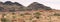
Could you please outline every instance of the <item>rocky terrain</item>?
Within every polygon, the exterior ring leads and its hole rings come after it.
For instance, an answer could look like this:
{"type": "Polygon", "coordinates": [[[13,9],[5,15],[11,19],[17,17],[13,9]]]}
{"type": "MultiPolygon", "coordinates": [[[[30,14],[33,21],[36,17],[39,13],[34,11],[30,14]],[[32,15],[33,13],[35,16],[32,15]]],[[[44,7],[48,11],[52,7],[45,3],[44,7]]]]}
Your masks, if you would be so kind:
{"type": "Polygon", "coordinates": [[[26,7],[22,5],[17,2],[14,2],[14,3],[10,1],[5,1],[7,2],[2,3],[4,2],[0,2],[0,9],[1,7],[0,11],[4,10],[7,11],[11,11],[9,12],[14,11],[14,12],[17,11],[26,11],[37,10],[41,10],[42,9],[47,10],[51,10],[51,8],[43,5],[44,4],[37,3],[39,2],[34,2],[28,6],[26,7]]]}
{"type": "Polygon", "coordinates": [[[60,22],[60,10],[55,10],[51,8],[37,2],[33,2],[33,3],[26,7],[22,5],[17,2],[5,1],[7,2],[2,3],[4,2],[0,2],[0,22],[60,22]]]}

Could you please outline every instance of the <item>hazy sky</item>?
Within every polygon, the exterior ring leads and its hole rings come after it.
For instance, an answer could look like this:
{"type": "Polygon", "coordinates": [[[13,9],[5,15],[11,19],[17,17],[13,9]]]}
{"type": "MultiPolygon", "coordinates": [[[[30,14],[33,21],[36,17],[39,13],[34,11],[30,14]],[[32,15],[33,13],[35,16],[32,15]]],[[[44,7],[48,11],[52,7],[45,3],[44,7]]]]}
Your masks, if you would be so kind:
{"type": "Polygon", "coordinates": [[[27,6],[34,2],[37,2],[45,5],[50,7],[54,9],[59,9],[60,11],[60,0],[0,0],[1,1],[5,2],[6,1],[18,2],[19,3],[25,6],[27,6]]]}

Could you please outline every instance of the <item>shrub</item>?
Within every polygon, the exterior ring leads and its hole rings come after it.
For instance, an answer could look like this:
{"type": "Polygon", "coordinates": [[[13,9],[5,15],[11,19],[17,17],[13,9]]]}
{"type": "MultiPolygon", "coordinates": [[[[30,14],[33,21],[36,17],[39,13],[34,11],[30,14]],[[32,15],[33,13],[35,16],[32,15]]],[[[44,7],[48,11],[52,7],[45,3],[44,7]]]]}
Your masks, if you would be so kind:
{"type": "Polygon", "coordinates": [[[42,15],[38,12],[34,13],[34,14],[37,19],[39,19],[39,16],[42,15]]]}
{"type": "Polygon", "coordinates": [[[60,16],[60,14],[56,13],[55,12],[54,16],[60,16]]]}
{"type": "Polygon", "coordinates": [[[9,20],[5,18],[1,18],[1,21],[4,22],[11,22],[9,20]]]}
{"type": "Polygon", "coordinates": [[[24,14],[20,14],[20,16],[24,16],[24,14]]]}

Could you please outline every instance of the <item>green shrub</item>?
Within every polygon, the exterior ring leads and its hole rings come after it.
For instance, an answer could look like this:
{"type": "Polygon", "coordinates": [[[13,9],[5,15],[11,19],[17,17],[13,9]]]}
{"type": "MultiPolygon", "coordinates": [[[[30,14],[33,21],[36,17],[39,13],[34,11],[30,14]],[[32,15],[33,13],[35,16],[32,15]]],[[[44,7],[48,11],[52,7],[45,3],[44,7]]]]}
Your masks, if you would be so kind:
{"type": "Polygon", "coordinates": [[[1,18],[1,21],[4,22],[11,22],[9,20],[5,18],[1,18]]]}

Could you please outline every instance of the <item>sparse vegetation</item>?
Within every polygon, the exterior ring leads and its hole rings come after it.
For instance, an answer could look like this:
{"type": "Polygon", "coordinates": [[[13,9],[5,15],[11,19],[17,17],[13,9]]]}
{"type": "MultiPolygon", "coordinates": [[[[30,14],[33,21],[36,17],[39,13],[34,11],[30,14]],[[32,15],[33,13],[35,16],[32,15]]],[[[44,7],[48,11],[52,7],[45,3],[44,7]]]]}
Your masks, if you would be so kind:
{"type": "Polygon", "coordinates": [[[2,7],[0,7],[0,11],[3,11],[5,9],[2,7]]]}
{"type": "Polygon", "coordinates": [[[20,11],[25,11],[24,7],[21,7],[17,9],[20,11]]]}
{"type": "Polygon", "coordinates": [[[20,16],[24,16],[24,14],[20,14],[20,16]]]}
{"type": "Polygon", "coordinates": [[[7,15],[5,14],[3,14],[2,17],[5,18],[3,17],[7,15]]]}
{"type": "Polygon", "coordinates": [[[10,22],[9,19],[3,18],[1,18],[1,21],[4,22],[10,22]]]}
{"type": "Polygon", "coordinates": [[[39,15],[40,17],[41,13],[37,12],[35,13],[34,14],[37,19],[39,19],[39,15]]]}
{"type": "Polygon", "coordinates": [[[36,22],[36,20],[31,21],[34,22],[36,22]]]}
{"type": "Polygon", "coordinates": [[[45,10],[53,10],[49,7],[46,7],[45,10]]]}
{"type": "Polygon", "coordinates": [[[54,16],[60,16],[60,14],[56,13],[55,12],[54,16]]]}
{"type": "Polygon", "coordinates": [[[12,14],[13,15],[15,15],[14,11],[12,14]]]}
{"type": "Polygon", "coordinates": [[[11,16],[15,19],[17,17],[15,16],[11,16]]]}
{"type": "Polygon", "coordinates": [[[32,15],[29,13],[25,13],[25,15],[32,15]]]}
{"type": "Polygon", "coordinates": [[[10,13],[11,12],[15,12],[15,8],[9,8],[10,13]]]}

